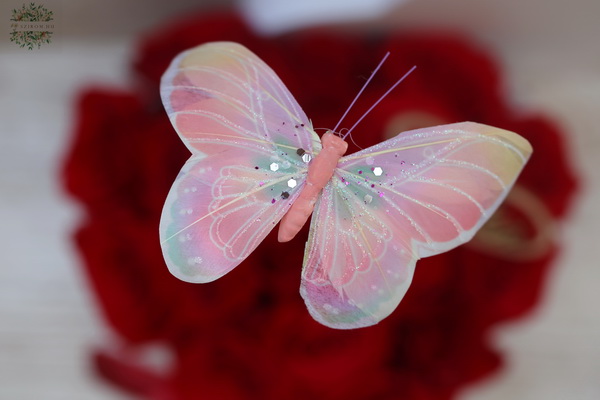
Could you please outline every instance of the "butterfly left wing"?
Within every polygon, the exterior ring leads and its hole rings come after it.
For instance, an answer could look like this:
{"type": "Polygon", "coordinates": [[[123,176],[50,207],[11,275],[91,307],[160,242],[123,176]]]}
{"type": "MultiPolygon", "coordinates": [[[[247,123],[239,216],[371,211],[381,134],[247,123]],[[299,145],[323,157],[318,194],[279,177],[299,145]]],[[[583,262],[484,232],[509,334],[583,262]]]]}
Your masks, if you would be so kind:
{"type": "Polygon", "coordinates": [[[208,282],[221,277],[243,261],[259,244],[283,216],[302,188],[307,167],[307,158],[296,152],[300,147],[309,155],[314,155],[320,148],[319,138],[313,131],[305,114],[273,70],[249,50],[239,44],[227,42],[213,42],[184,52],[174,59],[161,80],[161,97],[172,124],[192,154],[181,171],[169,193],[161,216],[160,235],[164,258],[171,273],[181,279],[192,282],[208,282]]]}
{"type": "Polygon", "coordinates": [[[332,179],[324,189],[311,221],[311,231],[306,249],[302,278],[301,293],[313,318],[330,327],[344,329],[373,325],[389,315],[397,306],[408,289],[417,259],[449,250],[469,240],[497,208],[508,192],[531,153],[531,147],[525,139],[511,132],[475,123],[461,123],[406,132],[375,146],[342,158],[332,179]]]}

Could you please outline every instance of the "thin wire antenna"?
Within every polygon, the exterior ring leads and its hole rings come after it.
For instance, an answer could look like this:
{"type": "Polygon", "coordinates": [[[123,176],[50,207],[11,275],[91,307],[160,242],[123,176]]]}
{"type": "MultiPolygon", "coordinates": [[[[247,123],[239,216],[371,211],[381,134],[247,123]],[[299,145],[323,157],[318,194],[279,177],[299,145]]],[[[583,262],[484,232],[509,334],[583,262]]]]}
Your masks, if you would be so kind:
{"type": "Polygon", "coordinates": [[[361,89],[345,112],[332,131],[337,133],[337,129],[357,100],[361,95],[364,90],[368,85],[374,76],[383,64],[390,54],[390,52],[388,51],[375,69],[371,74],[370,76],[361,89]]]}
{"type": "Polygon", "coordinates": [[[417,68],[414,65],[409,71],[404,74],[398,81],[383,94],[359,119],[346,133],[341,139],[345,139],[360,122],[379,104],[389,93],[393,90],[411,73],[417,68]]]}
{"type": "Polygon", "coordinates": [[[353,144],[360,150],[363,150],[364,148],[357,144],[354,140],[353,136],[350,136],[350,139],[353,144]]]}

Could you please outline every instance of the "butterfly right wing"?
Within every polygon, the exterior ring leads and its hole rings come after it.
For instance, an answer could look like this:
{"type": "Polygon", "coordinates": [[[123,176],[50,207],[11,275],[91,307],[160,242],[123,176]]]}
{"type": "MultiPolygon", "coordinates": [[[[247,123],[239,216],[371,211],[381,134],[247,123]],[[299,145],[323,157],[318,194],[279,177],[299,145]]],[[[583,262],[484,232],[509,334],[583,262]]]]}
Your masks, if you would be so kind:
{"type": "Polygon", "coordinates": [[[387,141],[340,159],[334,177],[324,189],[311,222],[311,231],[307,245],[302,276],[301,293],[312,316],[318,321],[330,327],[345,329],[373,325],[389,315],[401,301],[411,282],[416,261],[420,258],[447,251],[469,240],[497,208],[507,194],[531,153],[531,147],[525,139],[511,132],[476,123],[460,123],[405,132],[387,141]]]}
{"type": "Polygon", "coordinates": [[[283,216],[303,186],[307,164],[297,152],[300,148],[310,155],[320,150],[320,142],[303,111],[273,71],[255,55],[239,44],[224,42],[204,44],[177,56],[163,76],[161,83],[161,97],[172,124],[192,154],[181,171],[169,193],[161,216],[160,235],[163,254],[170,271],[180,279],[192,282],[209,282],[222,276],[243,261],[259,244],[283,216]]]}

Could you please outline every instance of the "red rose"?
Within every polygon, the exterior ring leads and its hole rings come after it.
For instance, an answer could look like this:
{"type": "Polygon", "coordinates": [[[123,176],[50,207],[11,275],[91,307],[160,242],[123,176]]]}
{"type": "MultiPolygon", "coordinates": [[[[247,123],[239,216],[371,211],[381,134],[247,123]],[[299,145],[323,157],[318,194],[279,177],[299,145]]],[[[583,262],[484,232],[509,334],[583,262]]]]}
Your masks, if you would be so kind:
{"type": "Polygon", "coordinates": [[[500,358],[485,341],[489,326],[526,312],[535,302],[556,247],[546,228],[566,211],[576,183],[565,157],[559,130],[543,117],[517,115],[501,96],[498,70],[489,57],[461,39],[420,34],[370,38],[336,35],[320,29],[273,39],[258,38],[234,15],[224,14],[178,20],[145,39],[133,68],[145,83],[134,94],[92,89],[81,94],[75,138],[64,168],[66,188],[85,205],[87,217],[75,236],[94,291],[110,325],[123,340],[125,349],[158,342],[175,354],[172,367],[161,374],[128,356],[128,352],[98,352],[95,359],[99,372],[117,384],[150,399],[412,399],[449,399],[465,384],[486,375],[500,365],[500,358]],[[352,133],[358,145],[365,148],[405,129],[465,120],[487,123],[518,132],[532,141],[535,153],[507,202],[472,243],[449,253],[419,261],[413,284],[397,310],[377,326],[354,331],[335,331],[312,321],[298,293],[306,229],[293,242],[279,245],[273,232],[237,270],[213,283],[195,286],[172,277],[164,265],[158,240],[158,223],[162,205],[175,176],[190,154],[179,140],[158,102],[158,81],[173,57],[182,50],[212,40],[235,40],[248,46],[277,71],[317,127],[333,127],[386,50],[393,53],[342,126],[349,127],[395,81],[415,63],[419,68],[381,103],[352,133]]]}

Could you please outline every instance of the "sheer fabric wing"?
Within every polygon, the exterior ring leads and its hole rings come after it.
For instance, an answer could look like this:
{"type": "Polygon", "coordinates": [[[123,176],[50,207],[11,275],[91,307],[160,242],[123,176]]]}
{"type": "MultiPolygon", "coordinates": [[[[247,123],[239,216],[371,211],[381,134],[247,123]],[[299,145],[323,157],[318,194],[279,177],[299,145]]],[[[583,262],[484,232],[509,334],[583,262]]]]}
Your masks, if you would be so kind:
{"type": "MultiPolygon", "coordinates": [[[[229,151],[231,157],[237,157],[234,165],[227,156],[211,155],[188,160],[175,182],[167,198],[161,219],[160,234],[164,257],[172,274],[183,280],[193,282],[209,282],[222,276],[243,261],[262,241],[286,212],[299,193],[305,172],[291,167],[276,171],[256,169],[247,162],[248,150],[229,151]],[[300,183],[290,188],[290,180],[300,183]]],[[[257,165],[272,162],[266,158],[263,163],[256,161],[257,154],[253,153],[257,165]]]]}
{"type": "Polygon", "coordinates": [[[241,45],[224,42],[207,44],[183,53],[176,58],[164,75],[161,84],[161,96],[172,124],[192,154],[176,180],[167,198],[161,219],[160,233],[164,256],[170,271],[181,279],[193,282],[207,282],[218,278],[236,266],[251,253],[283,216],[299,192],[303,184],[307,165],[296,152],[299,147],[310,153],[320,150],[318,137],[311,131],[307,118],[275,73],[255,55],[241,45]]]}
{"type": "Polygon", "coordinates": [[[469,240],[497,208],[506,195],[531,153],[531,147],[525,139],[511,132],[475,123],[461,123],[406,132],[380,144],[340,159],[335,175],[326,188],[315,210],[303,268],[301,293],[312,315],[318,321],[333,328],[355,328],[375,324],[391,313],[401,300],[410,284],[417,259],[447,251],[469,240]]]}
{"type": "Polygon", "coordinates": [[[193,154],[201,153],[206,154],[228,151],[231,146],[257,149],[262,152],[295,151],[300,147],[308,153],[320,150],[320,141],[311,129],[308,119],[293,97],[272,69],[246,48],[236,43],[226,42],[212,42],[184,52],[175,58],[161,79],[161,99],[174,127],[186,145],[193,154]]]}

